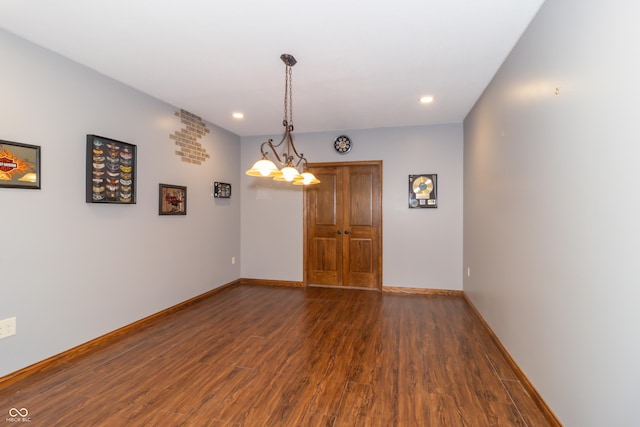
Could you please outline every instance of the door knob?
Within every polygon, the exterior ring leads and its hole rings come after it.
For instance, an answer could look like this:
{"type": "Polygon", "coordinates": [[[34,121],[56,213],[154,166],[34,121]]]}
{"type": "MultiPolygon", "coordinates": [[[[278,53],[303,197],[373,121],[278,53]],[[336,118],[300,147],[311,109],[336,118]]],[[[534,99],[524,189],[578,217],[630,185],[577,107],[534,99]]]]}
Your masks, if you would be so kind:
{"type": "Polygon", "coordinates": [[[339,230],[337,232],[338,235],[342,234],[342,232],[343,231],[339,230]]]}
{"type": "Polygon", "coordinates": [[[349,230],[345,230],[345,234],[348,234],[346,235],[350,234],[350,231],[349,230]]]}

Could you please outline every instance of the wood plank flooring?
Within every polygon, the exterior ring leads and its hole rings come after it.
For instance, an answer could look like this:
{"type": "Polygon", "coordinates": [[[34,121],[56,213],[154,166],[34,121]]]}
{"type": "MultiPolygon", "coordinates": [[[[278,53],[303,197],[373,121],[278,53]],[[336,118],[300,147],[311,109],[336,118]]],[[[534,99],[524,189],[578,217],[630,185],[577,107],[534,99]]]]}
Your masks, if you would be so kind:
{"type": "Polygon", "coordinates": [[[48,373],[38,374],[0,390],[0,411],[6,418],[10,408],[28,408],[31,426],[466,426],[549,426],[463,298],[448,296],[400,295],[354,290],[244,286],[233,287],[123,337],[111,344],[48,373]]]}

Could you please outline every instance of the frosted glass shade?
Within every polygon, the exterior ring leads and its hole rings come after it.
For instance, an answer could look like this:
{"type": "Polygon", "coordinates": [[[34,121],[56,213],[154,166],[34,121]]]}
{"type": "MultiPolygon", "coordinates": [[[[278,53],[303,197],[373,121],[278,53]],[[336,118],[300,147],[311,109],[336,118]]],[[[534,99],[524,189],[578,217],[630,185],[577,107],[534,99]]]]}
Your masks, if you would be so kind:
{"type": "Polygon", "coordinates": [[[294,184],[295,185],[311,185],[320,183],[320,179],[319,181],[312,173],[308,172],[305,172],[295,179],[294,184]]]}
{"type": "Polygon", "coordinates": [[[246,171],[245,174],[251,176],[266,177],[273,176],[279,171],[275,164],[271,161],[267,159],[263,158],[263,159],[257,161],[252,167],[252,168],[246,171]]]}
{"type": "Polygon", "coordinates": [[[281,171],[282,177],[274,177],[275,180],[282,181],[292,182],[300,175],[297,169],[291,166],[288,166],[281,169],[281,171]]]}

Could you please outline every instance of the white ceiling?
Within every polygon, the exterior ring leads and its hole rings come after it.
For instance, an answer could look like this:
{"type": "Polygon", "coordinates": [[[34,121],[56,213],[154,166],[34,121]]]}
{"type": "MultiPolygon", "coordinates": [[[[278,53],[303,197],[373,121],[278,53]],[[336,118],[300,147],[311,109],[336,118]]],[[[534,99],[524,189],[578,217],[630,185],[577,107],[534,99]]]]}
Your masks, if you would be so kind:
{"type": "Polygon", "coordinates": [[[296,132],[371,128],[461,122],[489,82],[535,14],[544,0],[227,0],[1,0],[0,5],[0,27],[175,106],[187,110],[240,136],[274,134],[282,131],[284,87],[284,65],[279,58],[282,53],[293,54],[299,63],[293,68],[294,121],[296,132]],[[420,105],[418,99],[423,95],[433,95],[437,100],[430,105],[420,105]],[[245,113],[244,120],[233,119],[231,113],[237,111],[245,113]]]}

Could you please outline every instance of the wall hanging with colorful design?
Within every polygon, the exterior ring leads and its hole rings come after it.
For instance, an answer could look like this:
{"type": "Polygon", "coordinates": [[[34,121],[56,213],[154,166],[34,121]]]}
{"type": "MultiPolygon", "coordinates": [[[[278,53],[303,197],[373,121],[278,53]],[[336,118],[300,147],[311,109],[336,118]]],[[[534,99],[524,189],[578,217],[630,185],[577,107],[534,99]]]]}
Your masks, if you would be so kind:
{"type": "Polygon", "coordinates": [[[2,140],[0,140],[0,187],[13,188],[40,189],[40,154],[41,150],[40,146],[25,144],[2,140]]]}
{"type": "Polygon", "coordinates": [[[86,203],[95,203],[136,204],[136,146],[131,144],[95,135],[87,135],[86,186],[86,203]]]}

